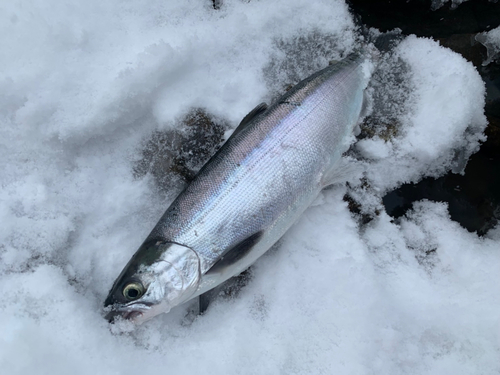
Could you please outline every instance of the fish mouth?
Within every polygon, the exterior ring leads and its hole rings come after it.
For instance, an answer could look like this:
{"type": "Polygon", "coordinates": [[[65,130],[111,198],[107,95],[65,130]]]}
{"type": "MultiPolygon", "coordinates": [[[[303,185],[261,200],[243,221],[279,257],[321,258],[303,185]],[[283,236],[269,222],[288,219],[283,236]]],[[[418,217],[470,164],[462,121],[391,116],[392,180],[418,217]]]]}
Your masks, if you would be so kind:
{"type": "Polygon", "coordinates": [[[149,311],[151,307],[145,304],[139,304],[127,306],[117,307],[112,307],[111,310],[106,313],[104,317],[109,323],[113,324],[121,319],[129,321],[140,324],[144,321],[145,314],[149,311]]]}

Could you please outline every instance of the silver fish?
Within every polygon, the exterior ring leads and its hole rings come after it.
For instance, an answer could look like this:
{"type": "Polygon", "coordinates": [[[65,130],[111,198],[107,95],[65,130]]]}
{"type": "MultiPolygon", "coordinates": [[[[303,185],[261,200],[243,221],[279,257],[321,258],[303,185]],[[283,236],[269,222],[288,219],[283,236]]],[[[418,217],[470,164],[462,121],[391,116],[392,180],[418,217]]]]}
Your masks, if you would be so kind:
{"type": "Polygon", "coordinates": [[[105,302],[108,311],[107,318],[111,321],[118,316],[140,323],[204,293],[245,270],[277,241],[315,199],[323,188],[337,181],[337,170],[342,154],[349,146],[353,129],[360,119],[364,100],[364,92],[373,69],[370,53],[353,53],[343,60],[316,73],[299,83],[269,107],[263,103],[250,112],[219,151],[209,160],[185,189],[173,202],[116,280],[105,302]]]}

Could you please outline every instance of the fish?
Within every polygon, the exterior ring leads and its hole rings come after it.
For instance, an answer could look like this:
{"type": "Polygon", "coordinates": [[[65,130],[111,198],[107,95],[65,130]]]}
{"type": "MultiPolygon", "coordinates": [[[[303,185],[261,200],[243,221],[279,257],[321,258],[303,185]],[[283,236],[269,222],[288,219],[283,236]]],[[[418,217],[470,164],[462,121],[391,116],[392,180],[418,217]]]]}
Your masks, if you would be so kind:
{"type": "Polygon", "coordinates": [[[105,301],[106,318],[111,322],[121,318],[139,324],[205,293],[248,268],[279,240],[313,202],[324,188],[342,180],[342,156],[352,142],[354,129],[362,118],[366,101],[365,92],[374,69],[373,54],[365,51],[357,51],[304,79],[269,106],[262,102],[246,116],[224,144],[169,206],[159,221],[116,279],[105,301]]]}

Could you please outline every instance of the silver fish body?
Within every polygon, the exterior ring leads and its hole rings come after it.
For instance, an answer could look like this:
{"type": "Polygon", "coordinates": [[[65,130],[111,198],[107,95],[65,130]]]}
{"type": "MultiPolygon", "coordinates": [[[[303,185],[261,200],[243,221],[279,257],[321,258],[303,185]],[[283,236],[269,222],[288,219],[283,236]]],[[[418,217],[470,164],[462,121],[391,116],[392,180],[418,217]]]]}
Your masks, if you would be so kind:
{"type": "Polygon", "coordinates": [[[298,84],[268,108],[259,107],[250,119],[245,119],[221,149],[210,159],[186,188],[172,203],[146,240],[117,279],[105,303],[111,310],[110,316],[118,315],[140,322],[205,292],[244,270],[269,249],[301,215],[324,187],[334,182],[335,171],[343,153],[349,145],[354,126],[358,123],[362,109],[364,96],[373,66],[368,54],[351,54],[345,59],[314,74],[298,84]]]}

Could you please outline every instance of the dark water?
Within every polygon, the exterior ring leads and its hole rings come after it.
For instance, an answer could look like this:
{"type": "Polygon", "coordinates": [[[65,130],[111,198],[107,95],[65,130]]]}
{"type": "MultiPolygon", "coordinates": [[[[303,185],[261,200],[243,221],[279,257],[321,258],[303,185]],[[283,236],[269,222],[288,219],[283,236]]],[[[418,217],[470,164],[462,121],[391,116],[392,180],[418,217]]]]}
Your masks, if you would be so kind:
{"type": "Polygon", "coordinates": [[[477,153],[471,157],[463,175],[450,173],[438,179],[427,178],[416,184],[406,184],[386,195],[383,199],[388,214],[396,218],[405,214],[412,206],[413,202],[424,199],[448,203],[451,218],[470,231],[475,231],[482,235],[495,225],[500,218],[500,60],[485,67],[481,65],[486,56],[486,49],[480,44],[475,42],[474,38],[477,33],[488,31],[500,25],[500,2],[492,2],[485,0],[468,1],[452,9],[449,3],[436,11],[431,10],[431,0],[350,0],[349,4],[353,13],[359,16],[359,21],[369,27],[375,27],[383,31],[389,31],[399,27],[405,35],[414,34],[418,36],[431,37],[447,47],[461,54],[475,65],[486,84],[487,93],[485,112],[489,122],[486,132],[488,138],[477,153]]]}
{"type": "Polygon", "coordinates": [[[424,37],[431,37],[435,39],[460,34],[477,33],[490,30],[500,25],[500,3],[487,0],[471,0],[461,4],[453,10],[451,6],[451,1],[437,10],[432,10],[432,0],[347,0],[354,15],[358,15],[361,19],[362,23],[370,27],[374,27],[383,32],[389,31],[399,27],[405,35],[413,34],[424,37]]]}

